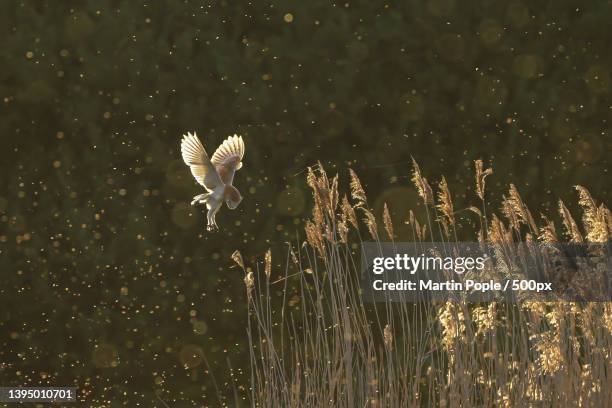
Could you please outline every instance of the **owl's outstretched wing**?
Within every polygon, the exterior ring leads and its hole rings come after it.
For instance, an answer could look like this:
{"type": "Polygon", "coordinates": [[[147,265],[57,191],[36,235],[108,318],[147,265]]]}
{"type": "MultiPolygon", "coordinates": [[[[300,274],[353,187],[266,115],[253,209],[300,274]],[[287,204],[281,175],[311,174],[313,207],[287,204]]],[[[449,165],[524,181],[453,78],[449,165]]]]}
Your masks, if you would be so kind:
{"type": "Polygon", "coordinates": [[[244,155],[245,147],[244,142],[241,136],[234,135],[226,139],[217,149],[214,153],[211,160],[221,179],[226,184],[232,184],[235,171],[240,169],[242,166],[242,159],[244,155]]]}
{"type": "Polygon", "coordinates": [[[223,184],[220,177],[208,156],[201,142],[196,135],[188,132],[183,138],[181,142],[181,151],[184,162],[189,166],[192,173],[197,182],[210,191],[223,184]]]}

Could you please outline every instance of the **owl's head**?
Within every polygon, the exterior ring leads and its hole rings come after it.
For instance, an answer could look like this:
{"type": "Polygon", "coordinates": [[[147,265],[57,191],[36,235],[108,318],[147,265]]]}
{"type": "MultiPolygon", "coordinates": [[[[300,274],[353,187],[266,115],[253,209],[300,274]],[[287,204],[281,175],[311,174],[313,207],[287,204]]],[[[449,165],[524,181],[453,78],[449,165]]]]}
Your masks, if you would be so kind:
{"type": "Polygon", "coordinates": [[[238,207],[243,198],[240,193],[235,187],[231,186],[226,186],[226,188],[225,201],[229,209],[234,209],[238,207]]]}
{"type": "Polygon", "coordinates": [[[243,198],[241,197],[237,200],[232,200],[228,199],[227,198],[226,203],[229,209],[233,209],[232,210],[238,207],[243,198]]]}

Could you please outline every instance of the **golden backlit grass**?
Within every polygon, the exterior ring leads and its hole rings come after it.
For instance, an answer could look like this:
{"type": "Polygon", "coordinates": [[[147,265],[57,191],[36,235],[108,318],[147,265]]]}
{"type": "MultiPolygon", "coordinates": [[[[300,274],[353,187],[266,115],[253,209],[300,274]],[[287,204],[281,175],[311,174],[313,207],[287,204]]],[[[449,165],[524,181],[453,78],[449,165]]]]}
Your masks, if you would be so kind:
{"type": "MultiPolygon", "coordinates": [[[[305,224],[305,241],[297,245],[289,245],[282,279],[272,280],[272,252],[266,252],[263,270],[253,270],[245,265],[239,252],[232,257],[244,271],[248,300],[252,404],[263,407],[384,407],[437,406],[443,407],[606,406],[612,401],[612,309],[611,303],[540,302],[469,304],[465,302],[427,303],[363,303],[359,286],[359,255],[354,249],[363,241],[394,241],[394,229],[388,206],[384,204],[381,224],[369,206],[367,195],[356,173],[350,170],[350,197],[340,196],[337,176],[330,180],[322,166],[309,170],[307,181],[313,193],[314,204],[312,217],[305,224]],[[290,296],[289,288],[297,289],[297,296],[290,296]]],[[[511,185],[501,205],[502,218],[486,207],[486,178],[493,173],[479,159],[475,164],[475,192],[482,205],[468,208],[479,217],[479,227],[473,239],[508,250],[514,242],[572,243],[608,243],[612,229],[610,211],[602,204],[598,205],[585,188],[577,186],[579,202],[583,212],[580,228],[563,202],[558,201],[563,232],[545,217],[539,227],[515,186],[511,185]]],[[[414,161],[412,179],[426,208],[427,218],[419,221],[412,211],[405,210],[416,241],[456,242],[457,219],[451,193],[444,177],[438,182],[437,195],[414,161]]],[[[513,274],[512,264],[492,273],[513,274]]],[[[601,254],[604,267],[610,255],[601,254]]]]}

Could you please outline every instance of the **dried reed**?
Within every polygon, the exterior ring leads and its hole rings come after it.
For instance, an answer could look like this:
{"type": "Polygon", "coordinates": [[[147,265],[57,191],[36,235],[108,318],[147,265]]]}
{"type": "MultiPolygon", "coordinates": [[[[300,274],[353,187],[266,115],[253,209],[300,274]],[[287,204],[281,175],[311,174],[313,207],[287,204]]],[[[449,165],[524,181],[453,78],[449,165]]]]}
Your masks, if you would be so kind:
{"type": "MultiPolygon", "coordinates": [[[[367,205],[367,195],[355,172],[349,169],[352,206],[345,195],[338,206],[338,178],[329,179],[320,165],[308,172],[308,184],[313,191],[314,206],[312,218],[305,223],[306,242],[296,250],[290,245],[286,267],[281,298],[272,297],[270,277],[272,267],[271,252],[265,254],[263,275],[246,270],[240,252],[235,252],[232,258],[244,271],[249,305],[249,329],[252,377],[252,405],[260,407],[401,407],[428,406],[453,407],[576,406],[585,407],[608,406],[612,398],[612,307],[609,303],[530,302],[516,305],[493,302],[481,305],[453,302],[440,304],[364,303],[359,294],[359,260],[353,248],[361,242],[356,209],[364,212],[364,224],[372,240],[379,242],[377,219],[367,205]]],[[[476,194],[484,208],[468,207],[484,222],[477,239],[504,249],[508,243],[532,239],[550,243],[562,241],[552,221],[544,217],[539,229],[515,186],[511,185],[501,207],[510,224],[506,225],[495,213],[487,217],[485,205],[485,178],[493,172],[476,160],[476,194]]],[[[577,187],[583,214],[584,239],[564,203],[558,203],[567,238],[573,242],[608,242],[610,235],[610,213],[605,206],[597,204],[585,188],[577,187]]],[[[442,213],[434,221],[444,233],[442,223],[455,227],[457,219],[447,182],[442,177],[437,203],[414,158],[412,179],[424,203],[442,213]]],[[[431,220],[427,220],[429,231],[410,210],[409,221],[417,241],[424,241],[428,232],[434,240],[431,220]]],[[[388,238],[394,240],[395,234],[389,210],[385,203],[382,219],[388,238]]],[[[512,273],[512,265],[501,265],[493,273],[512,273]]]]}

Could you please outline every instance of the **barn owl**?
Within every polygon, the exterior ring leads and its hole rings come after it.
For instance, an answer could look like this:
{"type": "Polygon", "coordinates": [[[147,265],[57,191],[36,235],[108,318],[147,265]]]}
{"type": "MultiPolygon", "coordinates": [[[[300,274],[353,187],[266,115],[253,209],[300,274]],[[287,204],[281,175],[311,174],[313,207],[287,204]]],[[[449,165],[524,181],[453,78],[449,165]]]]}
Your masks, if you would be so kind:
{"type": "Polygon", "coordinates": [[[201,142],[195,133],[186,133],[181,142],[181,151],[183,160],[189,167],[196,181],[208,191],[194,197],[190,205],[205,204],[208,210],[207,217],[207,231],[219,230],[214,218],[225,200],[229,209],[235,209],[239,205],[243,198],[240,193],[232,184],[235,171],[241,168],[245,147],[242,137],[236,135],[228,137],[218,148],[210,159],[201,142]]]}

